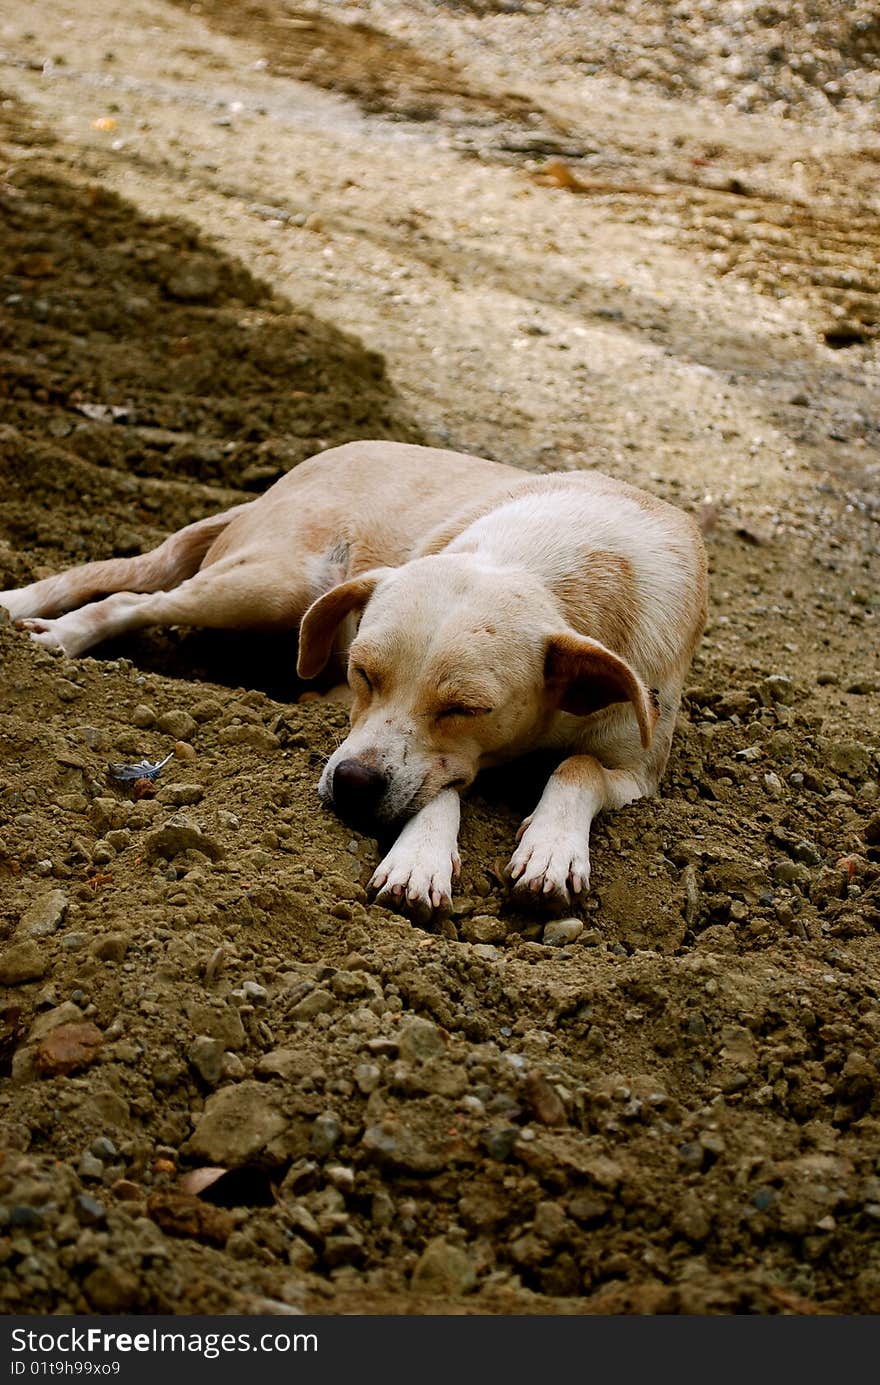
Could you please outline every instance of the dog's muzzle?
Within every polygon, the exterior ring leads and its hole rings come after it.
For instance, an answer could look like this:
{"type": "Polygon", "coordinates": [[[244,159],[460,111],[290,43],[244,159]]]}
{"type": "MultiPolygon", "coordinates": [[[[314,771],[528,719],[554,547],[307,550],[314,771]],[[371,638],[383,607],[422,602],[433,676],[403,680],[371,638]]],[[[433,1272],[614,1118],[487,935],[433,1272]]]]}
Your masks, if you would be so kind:
{"type": "Polygon", "coordinates": [[[354,822],[365,822],[376,818],[378,807],[388,788],[388,780],[382,772],[355,758],[343,759],[336,767],[332,779],[332,804],[341,818],[354,822]]]}

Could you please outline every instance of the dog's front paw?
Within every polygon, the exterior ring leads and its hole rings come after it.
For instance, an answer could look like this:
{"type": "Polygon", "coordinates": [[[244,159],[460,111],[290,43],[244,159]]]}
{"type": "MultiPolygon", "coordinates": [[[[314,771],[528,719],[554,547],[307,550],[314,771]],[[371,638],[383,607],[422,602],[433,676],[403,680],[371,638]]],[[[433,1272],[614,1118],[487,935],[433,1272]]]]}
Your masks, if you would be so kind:
{"type": "Polygon", "coordinates": [[[27,633],[34,642],[55,653],[67,654],[68,651],[63,641],[59,630],[60,620],[56,619],[32,618],[25,618],[15,622],[17,627],[27,633]]]}
{"type": "Polygon", "coordinates": [[[512,885],[514,899],[522,904],[548,906],[554,908],[569,908],[588,891],[590,874],[589,843],[583,835],[560,832],[552,835],[531,819],[526,819],[520,831],[518,845],[509,863],[508,872],[512,885]]]}
{"type": "Polygon", "coordinates": [[[460,861],[457,855],[449,855],[438,861],[414,860],[408,851],[400,849],[400,844],[396,843],[375,871],[367,887],[375,902],[389,909],[409,915],[414,921],[422,923],[429,921],[435,915],[448,913],[452,903],[452,881],[460,872],[460,861]]]}

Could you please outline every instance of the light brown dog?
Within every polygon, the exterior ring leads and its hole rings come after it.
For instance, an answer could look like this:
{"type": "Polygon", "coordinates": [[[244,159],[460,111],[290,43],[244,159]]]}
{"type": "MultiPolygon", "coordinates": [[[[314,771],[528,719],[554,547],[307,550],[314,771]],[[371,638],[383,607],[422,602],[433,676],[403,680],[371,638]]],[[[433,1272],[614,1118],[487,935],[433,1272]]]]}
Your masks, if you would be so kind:
{"type": "Polygon", "coordinates": [[[567,909],[589,886],[589,828],[594,815],[655,792],[668,757],[680,693],[706,614],[706,558],[700,531],[689,515],[631,486],[592,471],[536,476],[481,458],[398,443],[356,441],[308,459],[254,501],[187,527],[144,556],[91,563],[0,596],[12,618],[39,643],[73,657],[112,636],[154,625],[299,630],[299,675],[312,680],[337,656],[346,657],[353,699],[350,734],[324,768],[317,792],[343,816],[403,827],[370,882],[380,901],[422,916],[448,907],[458,869],[459,797],[481,769],[541,747],[566,754],[521,830],[509,867],[515,891],[567,909]]]}

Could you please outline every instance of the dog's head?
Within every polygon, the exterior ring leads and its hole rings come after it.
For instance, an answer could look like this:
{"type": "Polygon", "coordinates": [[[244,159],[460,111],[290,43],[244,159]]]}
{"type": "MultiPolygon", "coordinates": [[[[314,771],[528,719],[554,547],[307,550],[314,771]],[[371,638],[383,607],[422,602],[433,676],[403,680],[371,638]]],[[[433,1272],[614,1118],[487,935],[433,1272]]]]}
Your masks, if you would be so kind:
{"type": "Polygon", "coordinates": [[[615,703],[629,703],[634,710],[643,746],[649,744],[657,714],[647,690],[630,665],[599,643],[567,629],[545,587],[531,574],[494,567],[471,554],[443,554],[411,561],[400,568],[374,570],[335,587],[312,604],[301,624],[298,669],[301,678],[314,678],[328,662],[342,621],[361,612],[360,624],[349,651],[348,679],[354,695],[350,734],[330,758],[320,780],[319,794],[345,817],[391,824],[412,815],[445,787],[467,788],[480,769],[532,748],[556,712],[588,717],[615,703]]]}

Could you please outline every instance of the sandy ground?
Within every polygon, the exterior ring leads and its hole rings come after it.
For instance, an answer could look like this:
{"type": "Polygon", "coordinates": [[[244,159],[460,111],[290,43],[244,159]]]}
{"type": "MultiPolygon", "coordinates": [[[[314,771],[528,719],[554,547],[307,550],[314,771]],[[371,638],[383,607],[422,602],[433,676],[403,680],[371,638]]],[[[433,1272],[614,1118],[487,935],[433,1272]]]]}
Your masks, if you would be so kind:
{"type": "Polygon", "coordinates": [[[693,509],[712,498],[712,605],[662,795],[597,825],[586,916],[561,946],[509,907],[500,870],[535,783],[522,771],[479,786],[464,811],[464,875],[452,921],[427,933],[366,901],[377,846],[320,809],[313,786],[345,723],[341,710],[298,701],[289,642],[165,632],[65,663],[1,626],[0,971],[0,1301],[7,1311],[624,1312],[866,1312],[880,1309],[880,790],[878,766],[878,139],[870,19],[826,3],[819,62],[792,9],[784,82],[762,18],[681,34],[651,7],[371,3],[330,6],[35,1],[7,7],[1,26],[0,588],[87,558],[140,551],[183,523],[260,490],[311,452],[355,436],[403,437],[475,451],[534,470],[598,466],[693,509]],[[149,797],[109,779],[107,764],[177,750],[149,797]]]}

